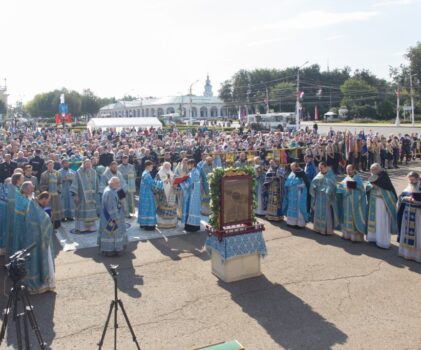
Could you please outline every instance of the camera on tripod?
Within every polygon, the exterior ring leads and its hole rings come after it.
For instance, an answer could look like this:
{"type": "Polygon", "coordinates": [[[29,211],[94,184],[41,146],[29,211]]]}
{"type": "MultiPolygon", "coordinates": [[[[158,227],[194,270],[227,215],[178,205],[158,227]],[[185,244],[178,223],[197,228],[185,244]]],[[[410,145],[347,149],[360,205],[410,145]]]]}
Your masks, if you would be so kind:
{"type": "Polygon", "coordinates": [[[119,266],[119,265],[110,264],[109,266],[110,272],[112,276],[118,276],[119,274],[117,270],[118,270],[119,266]]]}
{"type": "Polygon", "coordinates": [[[34,332],[40,349],[44,350],[47,346],[42,337],[34,312],[33,307],[30,301],[28,292],[22,281],[27,272],[26,267],[26,260],[30,255],[30,251],[35,248],[36,243],[32,243],[30,246],[15,253],[9,257],[10,262],[5,265],[8,275],[13,282],[13,286],[10,290],[6,308],[3,313],[3,323],[0,330],[0,347],[4,339],[8,325],[9,316],[14,321],[16,330],[17,350],[30,349],[30,344],[28,322],[34,332]],[[22,326],[24,331],[22,335],[22,326]]]}
{"type": "Polygon", "coordinates": [[[26,275],[27,271],[26,270],[26,261],[29,256],[30,258],[30,252],[36,245],[36,243],[32,243],[31,245],[24,249],[18,251],[9,257],[9,263],[5,265],[5,267],[11,280],[15,282],[22,280],[26,275]]]}

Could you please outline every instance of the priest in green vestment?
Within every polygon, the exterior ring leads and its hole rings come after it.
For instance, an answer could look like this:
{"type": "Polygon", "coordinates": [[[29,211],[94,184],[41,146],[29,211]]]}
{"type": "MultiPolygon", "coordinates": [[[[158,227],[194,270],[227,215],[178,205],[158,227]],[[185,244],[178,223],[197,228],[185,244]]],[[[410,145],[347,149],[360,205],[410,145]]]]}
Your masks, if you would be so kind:
{"type": "Polygon", "coordinates": [[[351,164],[346,167],[347,176],[338,185],[337,194],[338,192],[338,201],[342,205],[343,211],[340,220],[341,227],[343,235],[343,238],[356,242],[364,241],[364,236],[366,233],[367,225],[366,220],[367,206],[365,186],[361,177],[355,173],[353,166],[351,164]]]}
{"type": "Polygon", "coordinates": [[[333,231],[339,223],[338,221],[336,199],[336,179],[334,174],[327,166],[326,162],[319,162],[319,172],[312,181],[310,186],[311,206],[314,212],[314,216],[313,227],[314,231],[324,235],[329,235],[333,234],[333,231]]]}
{"type": "Polygon", "coordinates": [[[82,166],[77,170],[74,181],[72,183],[70,190],[75,202],[75,228],[78,233],[94,232],[98,229],[96,225],[97,219],[97,195],[99,192],[97,172],[92,167],[91,159],[85,159],[82,166]]]}
{"type": "Polygon", "coordinates": [[[44,207],[48,207],[50,195],[46,192],[43,192],[34,200],[29,201],[29,205],[25,223],[25,230],[24,247],[27,247],[33,243],[37,243],[35,247],[31,252],[31,256],[27,263],[27,275],[24,280],[25,285],[27,286],[31,294],[39,294],[50,291],[54,291],[55,287],[55,270],[53,256],[53,227],[49,215],[45,212],[44,207]]]}

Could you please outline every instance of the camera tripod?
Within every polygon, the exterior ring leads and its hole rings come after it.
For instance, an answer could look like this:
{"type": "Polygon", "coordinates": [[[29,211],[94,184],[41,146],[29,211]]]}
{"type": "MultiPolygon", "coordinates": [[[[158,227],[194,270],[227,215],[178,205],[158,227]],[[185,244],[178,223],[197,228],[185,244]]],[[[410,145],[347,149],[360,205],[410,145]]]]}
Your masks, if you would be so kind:
{"type": "Polygon", "coordinates": [[[21,319],[23,319],[24,341],[26,350],[30,349],[28,322],[28,320],[36,336],[40,349],[47,349],[47,345],[44,341],[37,323],[34,312],[33,307],[30,302],[28,291],[24,285],[18,281],[14,281],[14,284],[10,291],[6,308],[4,311],[4,318],[0,333],[0,346],[4,339],[11,311],[13,310],[13,319],[15,323],[18,350],[23,350],[21,319]],[[19,314],[19,310],[23,311],[19,314]]]}
{"type": "Polygon", "coordinates": [[[113,311],[114,311],[114,350],[118,349],[117,348],[117,332],[118,326],[117,317],[118,307],[120,307],[122,311],[128,327],[131,333],[133,341],[135,344],[137,349],[140,350],[140,347],[135,334],[128,317],[122,302],[118,297],[117,278],[119,274],[117,271],[119,265],[110,265],[110,272],[113,278],[114,282],[114,300],[111,301],[109,312],[106,320],[101,338],[98,344],[98,350],[102,348],[104,340],[110,319],[113,311]]]}

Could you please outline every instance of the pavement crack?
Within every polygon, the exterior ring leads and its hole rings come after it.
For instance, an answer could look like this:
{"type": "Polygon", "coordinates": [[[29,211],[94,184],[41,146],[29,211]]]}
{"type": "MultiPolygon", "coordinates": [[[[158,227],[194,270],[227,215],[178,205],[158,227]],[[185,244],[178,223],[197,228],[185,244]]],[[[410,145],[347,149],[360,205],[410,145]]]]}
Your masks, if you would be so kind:
{"type": "Polygon", "coordinates": [[[347,300],[352,300],[351,292],[350,291],[350,286],[351,282],[348,278],[346,281],[346,296],[342,297],[337,307],[337,309],[341,314],[342,312],[342,307],[343,303],[347,300]]]}
{"type": "Polygon", "coordinates": [[[315,279],[305,280],[293,281],[281,284],[284,286],[298,284],[304,283],[323,282],[352,279],[357,278],[362,278],[370,276],[380,271],[383,261],[379,261],[377,268],[369,272],[362,274],[348,275],[344,276],[340,276],[332,278],[315,279]]]}

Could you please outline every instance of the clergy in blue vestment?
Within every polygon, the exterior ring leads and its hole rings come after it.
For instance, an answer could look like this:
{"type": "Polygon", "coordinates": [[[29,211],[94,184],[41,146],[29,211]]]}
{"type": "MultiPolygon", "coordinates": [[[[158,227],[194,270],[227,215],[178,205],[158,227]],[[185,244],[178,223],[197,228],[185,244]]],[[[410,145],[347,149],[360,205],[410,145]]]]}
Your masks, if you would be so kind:
{"type": "Polygon", "coordinates": [[[213,172],[214,167],[213,164],[213,158],[205,154],[204,160],[201,161],[197,167],[200,171],[201,175],[201,215],[208,216],[210,212],[210,203],[209,186],[207,178],[208,175],[213,172]]]}
{"type": "Polygon", "coordinates": [[[4,184],[0,183],[0,237],[0,256],[4,255],[6,250],[5,248],[6,232],[6,227],[5,223],[7,222],[7,210],[8,190],[8,186],[4,184]]]}
{"type": "Polygon", "coordinates": [[[16,191],[15,196],[15,212],[13,218],[13,232],[9,243],[8,252],[9,256],[20,250],[24,248],[24,241],[26,233],[26,218],[29,208],[30,200],[19,191],[16,191]]]}
{"type": "Polygon", "coordinates": [[[200,230],[201,212],[200,214],[201,202],[201,177],[200,170],[196,166],[196,162],[192,159],[188,160],[189,178],[185,181],[180,184],[180,186],[183,192],[183,210],[181,222],[185,225],[185,230],[189,232],[195,232],[200,230]]]}
{"type": "Polygon", "coordinates": [[[257,216],[262,216],[266,215],[266,212],[264,208],[264,190],[265,172],[261,163],[261,158],[259,157],[255,157],[254,160],[254,167],[257,185],[256,186],[256,192],[255,194],[257,205],[255,212],[257,216]]]}
{"type": "Polygon", "coordinates": [[[129,163],[129,155],[123,155],[122,160],[122,164],[118,165],[118,169],[122,175],[127,185],[126,190],[126,196],[124,200],[124,206],[126,217],[130,218],[131,214],[135,214],[135,198],[136,186],[135,182],[136,176],[136,171],[134,165],[129,163]]]}
{"type": "Polygon", "coordinates": [[[49,205],[49,194],[46,192],[39,194],[36,200],[29,201],[29,205],[25,223],[26,231],[24,241],[24,247],[27,247],[33,243],[37,243],[35,247],[31,252],[31,256],[27,263],[27,275],[24,280],[25,285],[27,286],[31,294],[38,294],[50,291],[54,291],[55,287],[55,270],[53,256],[53,227],[49,216],[43,209],[49,205]]]}
{"type": "Polygon", "coordinates": [[[7,188],[8,195],[7,204],[7,216],[6,225],[5,240],[4,245],[5,243],[6,256],[8,257],[14,254],[12,250],[14,230],[15,212],[16,197],[20,190],[20,186],[22,185],[23,181],[23,175],[18,173],[13,175],[9,181],[5,180],[5,185],[7,188]]]}
{"type": "Polygon", "coordinates": [[[378,247],[385,249],[390,248],[391,242],[391,234],[398,234],[396,209],[397,197],[396,192],[388,174],[381,167],[379,163],[374,163],[370,168],[372,176],[369,179],[369,184],[367,185],[368,199],[367,239],[370,242],[375,242],[378,247]]]}
{"type": "Polygon", "coordinates": [[[103,179],[103,175],[105,171],[105,167],[101,165],[99,165],[95,167],[96,175],[97,173],[98,187],[98,192],[96,196],[97,208],[97,214],[99,218],[101,211],[101,209],[102,195],[104,191],[106,186],[107,186],[105,181],[103,179]]]}
{"type": "Polygon", "coordinates": [[[340,222],[343,235],[343,238],[348,239],[354,242],[364,241],[364,236],[366,233],[367,226],[366,221],[367,207],[365,186],[361,177],[355,173],[353,165],[349,164],[346,168],[347,175],[342,182],[339,183],[337,189],[339,205],[341,204],[342,208],[342,212],[340,216],[340,222]]]}
{"type": "Polygon", "coordinates": [[[42,173],[41,175],[39,187],[41,192],[46,191],[50,194],[51,218],[55,229],[59,227],[61,223],[63,217],[63,213],[61,203],[61,181],[60,174],[54,168],[54,161],[50,159],[47,163],[47,170],[42,173]]]}
{"type": "Polygon", "coordinates": [[[96,172],[92,167],[91,159],[85,159],[81,167],[77,170],[74,181],[71,186],[70,190],[75,202],[75,228],[78,233],[95,232],[97,229],[96,225],[97,215],[97,194],[99,193],[98,180],[96,172]]]}
{"type": "Polygon", "coordinates": [[[421,263],[421,193],[421,186],[420,177],[417,172],[411,171],[407,176],[408,180],[408,184],[399,197],[398,208],[398,228],[399,256],[409,260],[413,260],[421,263]]]}
{"type": "Polygon", "coordinates": [[[75,177],[75,171],[69,168],[69,161],[66,159],[62,159],[62,168],[58,171],[60,175],[62,187],[61,190],[61,203],[63,212],[63,216],[65,220],[73,220],[74,216],[74,201],[71,195],[70,190],[73,181],[75,177]]]}
{"type": "Polygon", "coordinates": [[[273,158],[269,163],[270,166],[265,175],[264,190],[266,217],[269,221],[279,221],[283,220],[283,215],[282,208],[284,192],[285,169],[277,165],[273,158]]]}
{"type": "Polygon", "coordinates": [[[310,194],[312,198],[311,207],[314,212],[314,231],[315,231],[323,235],[329,235],[333,234],[333,230],[339,225],[339,221],[337,213],[336,198],[336,188],[337,190],[335,174],[328,168],[326,163],[322,161],[319,164],[319,169],[320,171],[313,180],[310,185],[310,194]]]}
{"type": "Polygon", "coordinates": [[[157,223],[155,197],[154,199],[153,189],[162,189],[164,182],[160,180],[154,180],[151,175],[151,171],[153,170],[154,164],[152,161],[147,160],[144,164],[146,169],[143,172],[141,180],[139,197],[138,218],[138,222],[141,228],[148,230],[154,230],[157,223]]]}
{"type": "Polygon", "coordinates": [[[116,161],[112,161],[109,167],[107,167],[102,177],[104,185],[104,189],[107,185],[108,187],[109,180],[113,177],[118,177],[120,180],[120,189],[126,192],[127,188],[127,184],[122,174],[118,169],[118,164],[116,161]]]}
{"type": "Polygon", "coordinates": [[[291,171],[284,185],[285,189],[283,203],[283,211],[287,219],[287,225],[304,228],[309,219],[309,214],[307,206],[307,196],[308,192],[307,187],[307,179],[305,174],[297,163],[293,162],[290,167],[291,171]]]}
{"type": "Polygon", "coordinates": [[[98,243],[100,250],[104,255],[110,256],[121,253],[126,248],[128,240],[126,231],[125,214],[121,199],[119,198],[118,191],[121,185],[119,177],[112,177],[109,181],[108,186],[105,188],[102,199],[102,207],[99,230],[98,243]]]}

